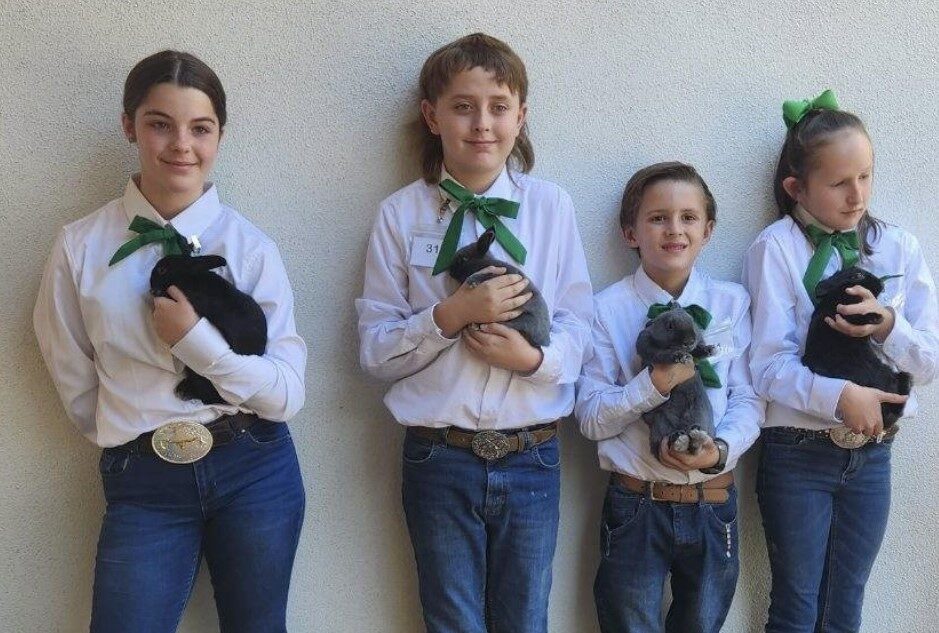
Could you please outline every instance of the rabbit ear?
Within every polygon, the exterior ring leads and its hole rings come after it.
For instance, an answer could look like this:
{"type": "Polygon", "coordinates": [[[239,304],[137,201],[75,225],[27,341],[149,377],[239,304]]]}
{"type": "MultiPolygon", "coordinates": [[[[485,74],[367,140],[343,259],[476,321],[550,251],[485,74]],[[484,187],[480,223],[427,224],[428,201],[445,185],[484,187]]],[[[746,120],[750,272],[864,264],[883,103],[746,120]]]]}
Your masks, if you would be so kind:
{"type": "Polygon", "coordinates": [[[481,235],[476,244],[477,248],[477,253],[480,255],[486,254],[495,238],[495,232],[494,228],[489,228],[481,235]]]}
{"type": "Polygon", "coordinates": [[[208,271],[228,265],[224,257],[217,255],[206,255],[206,256],[192,257],[193,270],[201,270],[208,271]]]}

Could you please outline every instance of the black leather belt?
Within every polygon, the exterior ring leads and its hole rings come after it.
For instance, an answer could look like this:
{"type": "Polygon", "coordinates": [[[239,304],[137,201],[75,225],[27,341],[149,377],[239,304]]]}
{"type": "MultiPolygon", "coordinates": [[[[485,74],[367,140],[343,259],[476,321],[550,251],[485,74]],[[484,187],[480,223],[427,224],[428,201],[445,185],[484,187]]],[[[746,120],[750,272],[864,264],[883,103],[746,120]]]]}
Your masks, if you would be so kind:
{"type": "MultiPolygon", "coordinates": [[[[232,415],[226,415],[204,425],[206,430],[212,435],[213,442],[212,447],[218,447],[231,441],[244,432],[252,425],[260,420],[259,415],[240,412],[232,415]]],[[[156,454],[152,440],[154,433],[152,431],[140,435],[135,439],[116,447],[131,452],[156,454]]]]}

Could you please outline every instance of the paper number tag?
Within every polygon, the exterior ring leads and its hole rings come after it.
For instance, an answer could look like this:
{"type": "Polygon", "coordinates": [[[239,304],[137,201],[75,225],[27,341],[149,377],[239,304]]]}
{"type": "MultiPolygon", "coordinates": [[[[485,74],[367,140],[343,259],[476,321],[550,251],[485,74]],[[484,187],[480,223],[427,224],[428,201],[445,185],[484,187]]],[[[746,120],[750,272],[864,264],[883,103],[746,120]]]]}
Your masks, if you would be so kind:
{"type": "Polygon", "coordinates": [[[726,360],[734,359],[739,355],[735,345],[733,329],[733,323],[729,319],[713,325],[704,332],[704,343],[716,346],[715,354],[708,358],[713,364],[726,360]]]}
{"type": "Polygon", "coordinates": [[[440,236],[414,235],[411,242],[410,265],[425,267],[434,267],[444,238],[440,236]]]}

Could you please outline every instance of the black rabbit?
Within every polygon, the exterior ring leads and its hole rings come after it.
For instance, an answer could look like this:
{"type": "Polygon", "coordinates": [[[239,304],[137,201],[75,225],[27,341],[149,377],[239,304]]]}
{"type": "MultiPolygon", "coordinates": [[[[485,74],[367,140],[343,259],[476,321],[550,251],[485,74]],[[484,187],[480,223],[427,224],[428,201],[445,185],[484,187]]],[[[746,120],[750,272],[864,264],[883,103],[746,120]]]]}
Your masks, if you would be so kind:
{"type": "MultiPolygon", "coordinates": [[[[650,430],[650,446],[653,454],[658,458],[662,439],[668,437],[668,446],[677,452],[696,454],[707,440],[715,435],[713,413],[700,372],[696,371],[694,376],[672,388],[668,400],[642,415],[650,430]]],[[[673,301],[667,310],[648,322],[637,338],[636,350],[644,366],[650,368],[654,364],[683,363],[713,355],[714,347],[704,344],[702,334],[691,315],[673,301]]]]}
{"type": "MultiPolygon", "coordinates": [[[[831,328],[825,321],[825,317],[835,317],[837,305],[859,303],[862,299],[845,291],[852,286],[861,286],[868,289],[876,298],[884,289],[883,280],[856,266],[852,266],[836,273],[829,278],[818,283],[815,292],[817,302],[809,326],[802,363],[813,372],[822,376],[845,379],[862,386],[875,388],[887,392],[909,395],[912,384],[911,374],[904,372],[894,372],[878,355],[870,336],[856,337],[843,334],[831,328]]],[[[902,415],[905,404],[882,403],[883,427],[891,427],[902,415]]],[[[843,316],[847,321],[855,325],[878,324],[882,321],[882,315],[875,313],[843,316]]]]}
{"type": "MultiPolygon", "coordinates": [[[[159,260],[152,270],[150,281],[151,295],[166,297],[168,286],[174,285],[182,291],[200,316],[205,318],[219,330],[234,352],[244,355],[263,355],[267,342],[267,327],[265,315],[255,300],[250,296],[238,290],[224,278],[211,271],[228,264],[223,257],[216,255],[197,256],[169,255],[159,260]]],[[[221,404],[225,402],[210,381],[186,367],[186,377],[176,386],[176,394],[183,399],[198,399],[207,404],[221,404]]]]}
{"type": "MultiPolygon", "coordinates": [[[[489,266],[504,267],[508,274],[518,274],[524,276],[523,272],[516,267],[488,255],[489,249],[496,236],[492,228],[485,230],[476,243],[457,250],[448,269],[450,276],[460,282],[468,282],[472,287],[498,275],[478,272],[489,266]]],[[[531,345],[542,347],[550,344],[550,319],[547,306],[539,290],[530,282],[526,290],[532,293],[531,298],[520,308],[522,312],[519,316],[502,324],[520,332],[531,345]]]]}

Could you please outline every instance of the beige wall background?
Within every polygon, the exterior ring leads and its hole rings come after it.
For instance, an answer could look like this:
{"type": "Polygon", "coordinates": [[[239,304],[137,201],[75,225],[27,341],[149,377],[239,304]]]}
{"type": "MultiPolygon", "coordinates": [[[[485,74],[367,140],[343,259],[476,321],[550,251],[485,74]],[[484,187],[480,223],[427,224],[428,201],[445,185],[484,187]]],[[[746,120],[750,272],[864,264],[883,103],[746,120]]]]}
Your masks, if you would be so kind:
{"type": "MultiPolygon", "coordinates": [[[[420,64],[436,46],[481,29],[507,40],[527,62],[531,80],[530,123],[537,154],[536,174],[561,183],[574,198],[595,288],[600,289],[636,267],[615,231],[618,200],[628,175],[643,165],[668,158],[697,164],[717,197],[720,224],[700,263],[718,277],[737,281],[746,245],[773,218],[770,177],[784,131],[779,109],[783,98],[812,96],[829,86],[868,123],[877,153],[875,212],[919,235],[934,271],[939,273],[939,238],[931,232],[939,215],[939,6],[931,0],[790,2],[541,0],[413,3],[370,0],[346,2],[75,0],[71,2],[0,0],[0,349],[4,358],[0,395],[0,629],[7,631],[87,631],[95,546],[103,505],[96,465],[98,452],[69,426],[37,351],[29,319],[44,262],[57,228],[118,196],[136,161],[118,128],[122,79],[139,58],[168,46],[193,51],[216,69],[229,93],[230,119],[215,177],[223,197],[271,235],[282,249],[297,295],[297,321],[310,349],[306,408],[291,422],[308,490],[308,510],[294,575],[289,616],[293,631],[409,633],[422,630],[411,552],[399,503],[401,431],[381,405],[382,388],[358,370],[353,301],[360,290],[366,240],[379,200],[418,175],[406,143],[420,64]]],[[[935,422],[939,387],[921,388],[922,416],[906,425],[894,449],[894,505],[885,544],[875,567],[864,612],[866,633],[936,631],[939,503],[939,434],[935,422]]],[[[592,446],[570,424],[564,429],[562,517],[551,609],[552,632],[596,632],[591,588],[598,555],[598,520],[604,484],[592,446]]],[[[768,570],[754,493],[755,454],[739,468],[742,571],[727,631],[743,633],[760,629],[767,605],[768,570]]],[[[180,629],[187,633],[217,630],[210,585],[204,569],[180,629]]]]}

